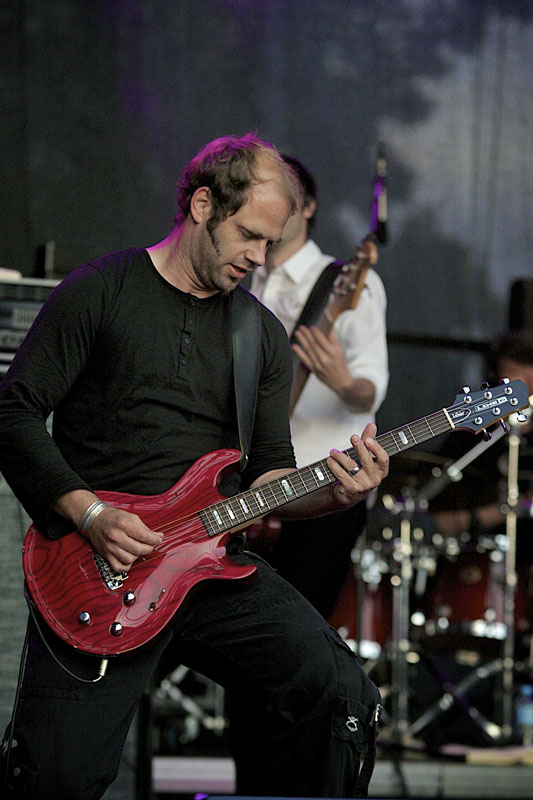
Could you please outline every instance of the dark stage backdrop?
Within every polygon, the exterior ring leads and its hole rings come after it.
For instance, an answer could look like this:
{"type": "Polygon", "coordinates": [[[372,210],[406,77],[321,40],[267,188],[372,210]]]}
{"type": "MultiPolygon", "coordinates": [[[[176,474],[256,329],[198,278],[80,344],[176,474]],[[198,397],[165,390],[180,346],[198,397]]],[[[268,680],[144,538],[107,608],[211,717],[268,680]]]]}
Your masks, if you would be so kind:
{"type": "Polygon", "coordinates": [[[385,141],[388,155],[389,240],[380,250],[377,268],[387,288],[391,367],[390,391],[378,417],[382,431],[450,404],[461,384],[477,385],[485,375],[482,359],[473,343],[483,343],[506,330],[511,283],[532,276],[533,162],[533,4],[528,0],[180,0],[2,0],[0,7],[2,125],[0,129],[1,201],[0,267],[20,270],[26,276],[42,273],[42,246],[53,243],[55,277],[61,277],[87,259],[132,245],[150,245],[168,233],[175,211],[175,184],[184,165],[209,138],[253,129],[308,164],[317,179],[321,197],[316,238],[324,250],[339,258],[349,258],[368,230],[377,145],[385,141]]]}
{"type": "Polygon", "coordinates": [[[1,132],[2,198],[0,266],[19,269],[27,276],[42,268],[41,246],[53,241],[57,277],[91,257],[134,244],[149,245],[164,236],[171,225],[175,209],[175,183],[183,166],[205,141],[222,134],[252,129],[306,162],[318,178],[320,206],[316,238],[328,253],[347,259],[367,232],[377,144],[384,140],[388,150],[389,242],[381,249],[378,267],[388,291],[392,386],[380,416],[381,428],[392,427],[451,402],[460,384],[480,382],[484,367],[467,346],[457,352],[455,343],[490,340],[505,328],[512,280],[533,275],[531,221],[533,214],[533,83],[530,64],[533,47],[533,7],[530,0],[332,0],[127,0],[18,0],[3,0],[0,11],[2,80],[5,114],[1,132]],[[427,347],[429,337],[452,337],[454,348],[427,347]],[[415,343],[405,343],[404,334],[415,334],[415,343]]]}

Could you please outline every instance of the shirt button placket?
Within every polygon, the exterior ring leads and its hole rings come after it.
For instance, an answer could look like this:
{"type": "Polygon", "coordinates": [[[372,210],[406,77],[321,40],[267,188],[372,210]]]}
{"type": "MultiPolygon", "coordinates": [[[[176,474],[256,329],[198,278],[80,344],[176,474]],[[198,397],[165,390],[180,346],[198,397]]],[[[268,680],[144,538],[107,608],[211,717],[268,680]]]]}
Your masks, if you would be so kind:
{"type": "Polygon", "coordinates": [[[182,375],[184,373],[188,364],[191,344],[195,327],[196,307],[196,302],[194,298],[188,298],[187,306],[185,316],[185,322],[181,337],[179,361],[179,371],[182,375]]]}

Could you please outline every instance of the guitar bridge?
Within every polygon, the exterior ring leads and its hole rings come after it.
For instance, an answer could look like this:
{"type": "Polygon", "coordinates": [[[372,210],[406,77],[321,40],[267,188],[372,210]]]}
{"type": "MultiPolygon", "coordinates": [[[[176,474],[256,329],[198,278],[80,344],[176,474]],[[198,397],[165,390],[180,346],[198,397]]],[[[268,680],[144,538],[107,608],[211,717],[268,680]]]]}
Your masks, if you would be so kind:
{"type": "Polygon", "coordinates": [[[93,553],[96,565],[104,582],[109,589],[113,591],[122,587],[123,585],[123,581],[127,579],[129,573],[125,572],[117,572],[113,570],[105,559],[98,553],[95,551],[93,553]]]}

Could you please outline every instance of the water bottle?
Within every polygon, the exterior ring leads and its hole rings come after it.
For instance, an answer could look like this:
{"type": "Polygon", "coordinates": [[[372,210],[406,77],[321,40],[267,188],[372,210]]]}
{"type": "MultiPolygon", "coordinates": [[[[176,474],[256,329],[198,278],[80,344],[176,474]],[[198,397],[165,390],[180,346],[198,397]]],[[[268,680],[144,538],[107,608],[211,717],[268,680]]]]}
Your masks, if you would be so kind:
{"type": "Polygon", "coordinates": [[[519,687],[519,691],[515,701],[515,719],[517,732],[521,743],[525,746],[531,746],[533,743],[533,685],[524,684],[519,687]]]}

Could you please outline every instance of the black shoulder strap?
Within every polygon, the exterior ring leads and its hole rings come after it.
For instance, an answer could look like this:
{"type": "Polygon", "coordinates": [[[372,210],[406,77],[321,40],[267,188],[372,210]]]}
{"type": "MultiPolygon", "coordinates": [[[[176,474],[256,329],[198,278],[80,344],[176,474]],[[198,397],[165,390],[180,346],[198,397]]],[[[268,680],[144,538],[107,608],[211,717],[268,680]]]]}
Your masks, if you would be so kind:
{"type": "Polygon", "coordinates": [[[240,467],[242,471],[247,465],[254,419],[255,415],[259,374],[259,358],[261,343],[261,315],[259,302],[241,287],[237,287],[232,293],[232,331],[233,367],[239,437],[241,453],[240,467]]]}
{"type": "Polygon", "coordinates": [[[334,281],[345,262],[337,260],[327,265],[319,276],[310,293],[290,336],[291,344],[294,340],[294,333],[300,325],[304,325],[308,326],[314,324],[319,318],[326,306],[334,281]]]}

